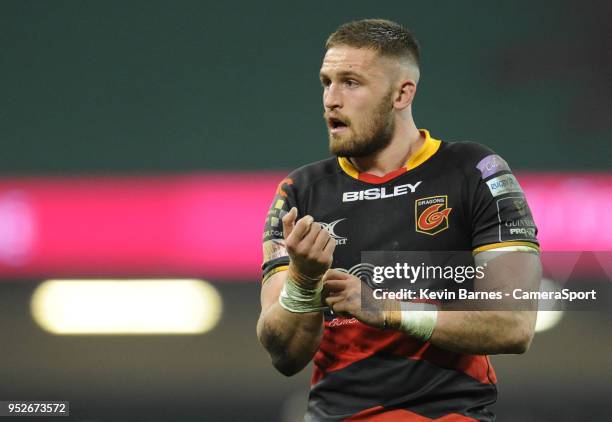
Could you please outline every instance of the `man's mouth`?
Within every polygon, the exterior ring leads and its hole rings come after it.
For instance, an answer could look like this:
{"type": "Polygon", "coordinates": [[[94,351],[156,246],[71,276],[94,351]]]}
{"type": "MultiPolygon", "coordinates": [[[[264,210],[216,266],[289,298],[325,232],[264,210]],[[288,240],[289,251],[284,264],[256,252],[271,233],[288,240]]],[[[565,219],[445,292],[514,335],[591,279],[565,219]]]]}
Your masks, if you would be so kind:
{"type": "Polygon", "coordinates": [[[347,123],[341,119],[337,118],[331,118],[331,117],[327,119],[328,127],[331,133],[337,133],[347,129],[348,127],[347,123]]]}

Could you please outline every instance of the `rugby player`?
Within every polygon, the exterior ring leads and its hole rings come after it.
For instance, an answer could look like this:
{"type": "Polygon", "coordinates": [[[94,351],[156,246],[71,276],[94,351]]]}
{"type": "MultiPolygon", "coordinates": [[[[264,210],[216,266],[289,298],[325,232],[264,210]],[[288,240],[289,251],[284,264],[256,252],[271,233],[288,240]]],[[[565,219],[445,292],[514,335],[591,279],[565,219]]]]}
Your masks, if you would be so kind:
{"type": "Polygon", "coordinates": [[[446,310],[436,305],[390,300],[373,311],[360,306],[363,283],[360,279],[361,251],[472,251],[475,261],[491,251],[530,251],[535,253],[502,253],[489,268],[486,278],[474,282],[474,289],[504,291],[510,286],[536,289],[541,276],[536,230],[526,200],[506,161],[485,146],[472,142],[447,142],[436,139],[426,130],[417,128],[411,112],[420,76],[418,44],[408,30],[392,21],[369,19],[343,24],[328,38],[320,75],[331,157],[296,170],[279,184],[267,218],[263,241],[264,256],[260,314],[256,335],[271,356],[272,363],[283,375],[294,375],[312,361],[314,369],[305,421],[493,421],[495,417],[488,407],[497,400],[496,377],[487,354],[524,353],[533,339],[536,311],[490,311],[446,310]]]}

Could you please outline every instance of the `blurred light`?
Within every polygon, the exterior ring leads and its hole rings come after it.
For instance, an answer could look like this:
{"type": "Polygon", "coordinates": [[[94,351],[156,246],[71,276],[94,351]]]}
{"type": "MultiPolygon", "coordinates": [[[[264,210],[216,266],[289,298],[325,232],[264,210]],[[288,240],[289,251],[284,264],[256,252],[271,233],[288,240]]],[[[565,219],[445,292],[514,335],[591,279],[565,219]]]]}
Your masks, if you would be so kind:
{"type": "Polygon", "coordinates": [[[542,332],[550,329],[556,326],[561,320],[563,315],[563,311],[538,311],[537,316],[537,320],[535,328],[535,332],[542,332]]]}
{"type": "Polygon", "coordinates": [[[35,222],[33,208],[28,199],[27,194],[19,190],[11,190],[0,194],[0,261],[12,266],[22,265],[26,261],[32,253],[35,235],[35,222]]]}
{"type": "Polygon", "coordinates": [[[218,323],[222,310],[222,300],[216,289],[209,283],[199,280],[48,280],[39,285],[32,296],[31,309],[34,320],[45,330],[54,334],[197,334],[209,331],[218,323]]]}
{"type": "Polygon", "coordinates": [[[577,174],[567,173],[521,173],[518,177],[523,188],[538,229],[538,238],[543,251],[606,251],[612,248],[612,219],[601,218],[601,210],[612,208],[612,197],[609,193],[612,186],[612,174],[608,173],[577,174]]]}
{"type": "MultiPolygon", "coordinates": [[[[539,309],[537,313],[537,319],[535,328],[535,332],[542,332],[553,328],[561,321],[563,314],[563,310],[561,310],[561,303],[557,301],[541,301],[539,304],[539,309]]],[[[540,291],[546,291],[551,292],[560,290],[558,284],[552,280],[543,278],[540,285],[540,291]]]]}
{"type": "MultiPolygon", "coordinates": [[[[226,173],[217,173],[123,177],[56,177],[0,178],[0,279],[37,279],[43,274],[59,278],[88,276],[94,278],[119,277],[156,277],[166,274],[205,274],[218,280],[256,280],[260,277],[262,226],[278,183],[286,173],[226,173]],[[236,208],[236,198],[241,198],[241,206],[236,208]]],[[[539,230],[538,236],[543,251],[612,251],[612,219],[602,218],[601,210],[612,208],[612,174],[519,173],[518,178],[524,190],[539,230]]],[[[602,278],[602,267],[594,260],[578,260],[587,263],[576,266],[576,276],[602,278]]]]}

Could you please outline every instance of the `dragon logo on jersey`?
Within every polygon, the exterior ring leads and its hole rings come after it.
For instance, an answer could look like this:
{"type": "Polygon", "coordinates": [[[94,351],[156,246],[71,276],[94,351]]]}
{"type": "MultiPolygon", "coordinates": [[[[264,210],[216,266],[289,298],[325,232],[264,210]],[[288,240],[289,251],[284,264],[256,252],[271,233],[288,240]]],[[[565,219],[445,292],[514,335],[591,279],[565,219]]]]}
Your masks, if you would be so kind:
{"type": "Polygon", "coordinates": [[[415,200],[415,221],[416,231],[424,234],[433,235],[437,234],[449,227],[448,217],[453,208],[448,208],[448,200],[447,195],[439,195],[430,197],[422,198],[415,200]]]}
{"type": "Polygon", "coordinates": [[[347,237],[343,237],[336,234],[335,231],[335,226],[340,222],[344,220],[346,220],[346,218],[342,218],[334,221],[330,223],[319,222],[319,223],[323,229],[327,230],[327,231],[332,238],[337,241],[337,245],[342,245],[346,244],[347,240],[347,237]]]}

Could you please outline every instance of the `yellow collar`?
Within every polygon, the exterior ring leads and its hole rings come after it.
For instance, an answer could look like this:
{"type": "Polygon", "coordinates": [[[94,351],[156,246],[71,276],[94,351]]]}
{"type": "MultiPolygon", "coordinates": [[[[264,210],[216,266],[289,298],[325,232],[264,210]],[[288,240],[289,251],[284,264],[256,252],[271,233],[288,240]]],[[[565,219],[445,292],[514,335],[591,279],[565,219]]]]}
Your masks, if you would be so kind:
{"type": "MultiPolygon", "coordinates": [[[[425,129],[419,129],[419,132],[425,136],[425,140],[422,146],[415,154],[411,155],[402,169],[403,171],[398,173],[398,175],[407,171],[415,168],[423,163],[435,154],[438,150],[441,144],[441,141],[431,137],[429,131],[425,129]]],[[[350,176],[356,179],[359,179],[360,172],[354,167],[349,159],[345,157],[338,157],[338,162],[343,171],[350,176]]],[[[385,175],[380,178],[384,179],[385,175]]],[[[398,172],[396,171],[390,172],[392,173],[398,172]]]]}

